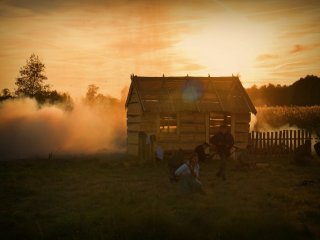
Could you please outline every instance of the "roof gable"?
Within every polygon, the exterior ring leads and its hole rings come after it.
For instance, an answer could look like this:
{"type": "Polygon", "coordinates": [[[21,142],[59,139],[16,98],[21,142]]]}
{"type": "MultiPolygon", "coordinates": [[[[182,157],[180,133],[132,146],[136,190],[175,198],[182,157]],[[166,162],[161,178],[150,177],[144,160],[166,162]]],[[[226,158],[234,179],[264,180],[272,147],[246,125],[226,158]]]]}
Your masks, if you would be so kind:
{"type": "Polygon", "coordinates": [[[207,112],[212,111],[235,112],[251,112],[256,114],[256,110],[240,81],[238,77],[194,77],[190,76],[182,77],[144,77],[132,75],[131,78],[131,83],[126,103],[126,108],[130,102],[130,96],[134,88],[138,95],[141,106],[144,111],[159,112],[192,111],[207,112]]]}

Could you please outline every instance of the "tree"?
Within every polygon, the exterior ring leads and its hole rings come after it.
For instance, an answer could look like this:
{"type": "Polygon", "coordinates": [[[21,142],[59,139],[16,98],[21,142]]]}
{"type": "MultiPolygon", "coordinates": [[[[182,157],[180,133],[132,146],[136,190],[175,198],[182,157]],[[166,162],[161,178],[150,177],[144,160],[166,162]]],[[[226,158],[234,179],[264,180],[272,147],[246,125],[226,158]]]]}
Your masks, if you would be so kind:
{"type": "Polygon", "coordinates": [[[98,93],[99,87],[93,84],[89,85],[88,84],[88,89],[86,94],[86,98],[87,102],[93,102],[93,101],[96,97],[96,96],[98,93]]]}
{"type": "Polygon", "coordinates": [[[2,101],[13,98],[12,94],[8,88],[5,88],[1,90],[0,99],[0,101],[2,101]]]}
{"type": "Polygon", "coordinates": [[[21,76],[17,78],[15,83],[18,87],[15,92],[17,96],[23,96],[34,97],[37,95],[43,95],[47,92],[49,91],[49,85],[44,84],[44,81],[48,79],[47,78],[44,74],[45,65],[40,61],[38,56],[33,53],[27,61],[25,66],[21,67],[19,72],[21,76]]]}

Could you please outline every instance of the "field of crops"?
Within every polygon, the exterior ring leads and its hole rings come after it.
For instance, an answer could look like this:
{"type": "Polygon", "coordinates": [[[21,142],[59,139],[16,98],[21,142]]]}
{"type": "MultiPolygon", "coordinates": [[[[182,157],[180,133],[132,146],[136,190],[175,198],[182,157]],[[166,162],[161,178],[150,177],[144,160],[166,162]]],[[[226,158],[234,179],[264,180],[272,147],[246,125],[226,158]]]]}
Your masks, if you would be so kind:
{"type": "Polygon", "coordinates": [[[257,107],[257,115],[253,119],[251,126],[252,130],[259,131],[284,128],[282,129],[295,128],[304,129],[313,132],[320,132],[320,106],[313,106],[307,107],[257,107]]]}

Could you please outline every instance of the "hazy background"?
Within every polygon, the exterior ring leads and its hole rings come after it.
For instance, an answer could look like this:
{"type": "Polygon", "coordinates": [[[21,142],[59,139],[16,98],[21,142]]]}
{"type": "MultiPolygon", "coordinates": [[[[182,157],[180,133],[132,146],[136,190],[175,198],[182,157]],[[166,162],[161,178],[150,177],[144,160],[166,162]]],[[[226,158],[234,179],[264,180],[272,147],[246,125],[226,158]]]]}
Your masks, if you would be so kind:
{"type": "Polygon", "coordinates": [[[38,54],[47,66],[46,72],[51,84],[58,90],[69,92],[73,96],[82,96],[89,84],[97,84],[103,94],[108,94],[120,98],[122,88],[129,85],[131,72],[138,75],[205,75],[209,73],[213,76],[223,75],[240,74],[242,81],[246,87],[256,84],[289,84],[307,74],[320,75],[320,2],[316,0],[277,1],[223,0],[179,1],[124,1],[83,0],[79,1],[1,0],[0,5],[0,89],[5,87],[12,88],[19,68],[32,53],[38,54]]]}
{"type": "Polygon", "coordinates": [[[124,105],[127,89],[123,89],[123,96],[120,100],[107,96],[96,94],[94,99],[89,100],[85,98],[75,101],[72,110],[65,110],[64,106],[54,105],[45,105],[39,106],[35,100],[28,98],[9,100],[2,102],[0,106],[0,147],[1,159],[15,159],[33,157],[48,157],[51,152],[54,158],[59,155],[72,154],[82,154],[105,153],[120,152],[125,150],[126,144],[126,122],[124,105]]]}

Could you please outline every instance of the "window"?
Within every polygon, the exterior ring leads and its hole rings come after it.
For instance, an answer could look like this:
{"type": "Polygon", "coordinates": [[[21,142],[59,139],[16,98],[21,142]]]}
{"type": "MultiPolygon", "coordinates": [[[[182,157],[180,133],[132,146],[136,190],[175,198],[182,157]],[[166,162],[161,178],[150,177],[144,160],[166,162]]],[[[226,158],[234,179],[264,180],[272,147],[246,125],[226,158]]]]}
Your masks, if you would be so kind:
{"type": "Polygon", "coordinates": [[[177,115],[175,114],[161,114],[160,117],[160,133],[176,133],[177,131],[177,115]]]}
{"type": "Polygon", "coordinates": [[[224,124],[225,124],[230,127],[231,127],[231,115],[227,113],[221,112],[210,112],[209,117],[209,138],[211,137],[219,131],[219,127],[224,124]]]}

